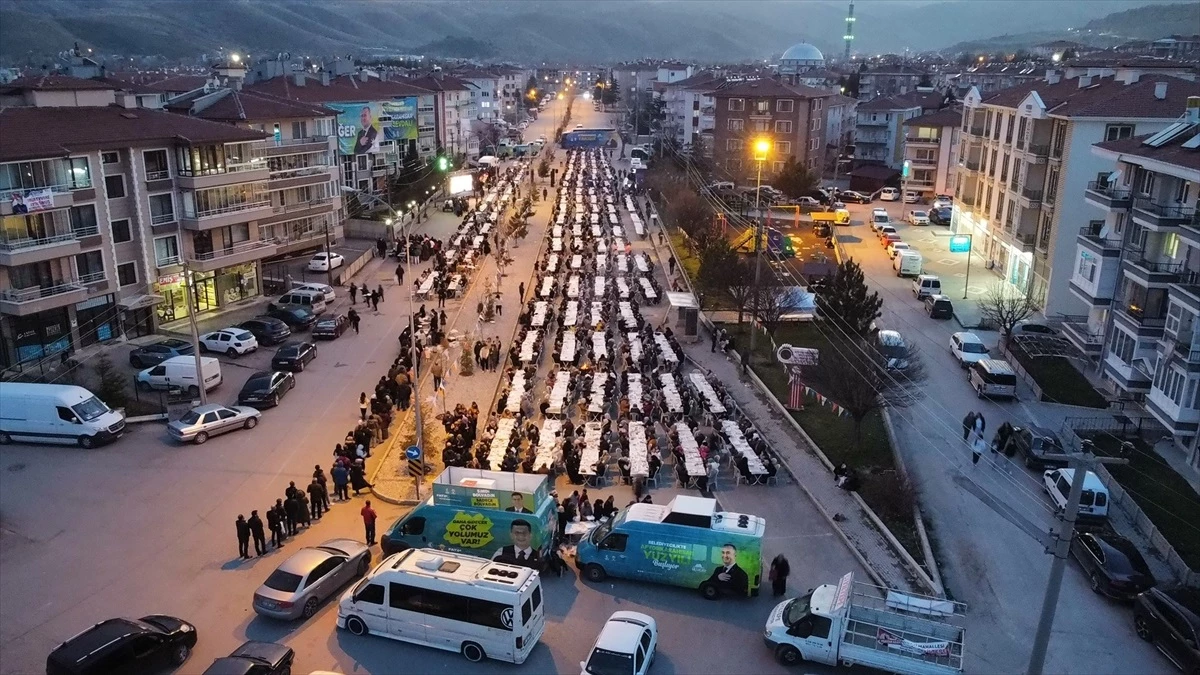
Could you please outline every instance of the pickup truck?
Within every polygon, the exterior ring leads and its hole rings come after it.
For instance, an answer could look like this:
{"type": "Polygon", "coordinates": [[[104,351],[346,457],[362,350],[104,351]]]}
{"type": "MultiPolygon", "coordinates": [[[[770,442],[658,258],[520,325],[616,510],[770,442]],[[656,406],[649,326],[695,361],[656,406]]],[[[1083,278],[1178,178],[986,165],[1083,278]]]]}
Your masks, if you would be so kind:
{"type": "Polygon", "coordinates": [[[806,660],[829,665],[862,665],[900,675],[954,675],[963,671],[965,629],[958,625],[925,617],[961,617],[962,605],[947,600],[906,594],[853,582],[853,573],[848,573],[836,584],[825,584],[803,596],[785,601],[774,608],[765,624],[764,641],[783,665],[794,665],[806,660]]]}
{"type": "Polygon", "coordinates": [[[849,225],[850,221],[850,215],[848,210],[841,208],[831,211],[812,212],[811,216],[814,223],[828,223],[834,225],[849,225]]]}

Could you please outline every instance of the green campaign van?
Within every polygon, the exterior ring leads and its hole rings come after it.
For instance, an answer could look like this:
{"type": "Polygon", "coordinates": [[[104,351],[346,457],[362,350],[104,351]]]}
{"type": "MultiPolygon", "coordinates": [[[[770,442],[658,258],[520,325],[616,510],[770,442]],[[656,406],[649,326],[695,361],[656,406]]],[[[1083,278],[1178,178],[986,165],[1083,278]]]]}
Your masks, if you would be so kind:
{"type": "Polygon", "coordinates": [[[635,503],[594,528],[579,544],[575,563],[587,580],[598,583],[609,576],[656,582],[698,589],[705,598],[714,600],[724,595],[757,595],[762,576],[761,544],[765,529],[765,520],[758,516],[716,511],[716,499],[680,495],[666,505],[635,503]]]}
{"type": "Polygon", "coordinates": [[[550,483],[545,475],[448,467],[435,479],[430,496],[386,530],[380,540],[384,557],[410,548],[433,548],[472,555],[538,568],[547,560],[557,521],[557,504],[550,494],[550,483]]]}

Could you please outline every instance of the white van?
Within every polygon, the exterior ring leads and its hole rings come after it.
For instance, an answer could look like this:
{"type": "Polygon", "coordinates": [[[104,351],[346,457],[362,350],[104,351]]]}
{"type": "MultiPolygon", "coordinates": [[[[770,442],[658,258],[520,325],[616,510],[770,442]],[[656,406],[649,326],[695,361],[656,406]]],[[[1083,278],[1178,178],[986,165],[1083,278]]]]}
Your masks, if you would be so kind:
{"type": "MultiPolygon", "coordinates": [[[[196,396],[200,393],[197,381],[195,356],[187,355],[173,357],[162,362],[158,365],[139,372],[136,378],[136,386],[143,391],[164,390],[177,387],[191,396],[196,396]]],[[[200,357],[205,391],[208,391],[220,385],[223,380],[219,360],[214,357],[200,357]]]]}
{"type": "MultiPolygon", "coordinates": [[[[1083,521],[1102,521],[1107,518],[1109,498],[1108,489],[1094,472],[1086,471],[1078,512],[1078,520],[1083,521]]],[[[1066,468],[1059,468],[1045,471],[1043,475],[1043,485],[1052,501],[1060,512],[1064,510],[1069,500],[1071,484],[1074,478],[1074,469],[1066,468]]]]}
{"type": "Polygon", "coordinates": [[[1017,377],[1010,365],[1005,361],[997,359],[981,359],[970,365],[969,382],[979,398],[987,397],[1016,398],[1017,394],[1017,377]]]}
{"type": "Polygon", "coordinates": [[[437,549],[409,549],[387,557],[342,596],[339,603],[337,625],[355,635],[371,634],[460,653],[472,663],[487,658],[522,664],[545,632],[545,615],[539,574],[535,569],[437,549]]]}
{"type": "Polygon", "coordinates": [[[900,198],[900,192],[897,188],[887,187],[880,190],[879,197],[881,201],[898,201],[900,198]]]}
{"type": "Polygon", "coordinates": [[[0,446],[16,441],[42,443],[76,443],[85,449],[120,438],[125,428],[124,416],[110,408],[87,389],[78,386],[68,385],[12,382],[0,384],[0,446]]]}
{"type": "Polygon", "coordinates": [[[880,227],[890,224],[890,216],[886,210],[881,208],[875,208],[872,212],[872,217],[871,226],[873,231],[878,232],[880,227]]]}
{"type": "Polygon", "coordinates": [[[326,284],[310,282],[293,282],[291,291],[309,291],[320,294],[324,299],[327,305],[336,299],[336,294],[334,288],[326,284]]]}
{"type": "Polygon", "coordinates": [[[279,297],[274,304],[279,305],[295,305],[302,306],[309,309],[315,314],[320,314],[324,312],[327,306],[325,293],[322,291],[293,289],[279,297]]]}
{"type": "Polygon", "coordinates": [[[940,279],[937,275],[920,274],[912,281],[912,290],[919,301],[929,295],[936,295],[941,294],[941,288],[940,279]]]}
{"type": "Polygon", "coordinates": [[[919,252],[911,250],[900,250],[893,260],[893,267],[898,277],[917,276],[921,274],[923,267],[923,258],[919,252]]]}

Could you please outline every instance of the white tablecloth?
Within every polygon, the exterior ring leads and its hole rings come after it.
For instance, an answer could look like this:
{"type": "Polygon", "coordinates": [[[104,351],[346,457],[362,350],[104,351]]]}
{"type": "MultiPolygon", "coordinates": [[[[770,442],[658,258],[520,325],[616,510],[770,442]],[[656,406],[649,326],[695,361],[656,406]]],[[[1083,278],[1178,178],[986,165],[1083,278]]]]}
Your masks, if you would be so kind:
{"type": "Polygon", "coordinates": [[[623,252],[619,252],[616,256],[616,266],[618,273],[625,274],[629,272],[629,256],[623,252]]]}
{"type": "Polygon", "coordinates": [[[664,334],[660,332],[656,332],[653,336],[661,358],[668,364],[673,364],[678,363],[679,359],[677,354],[674,348],[664,334]]]}
{"type": "Polygon", "coordinates": [[[727,411],[723,403],[716,393],[711,384],[703,374],[699,372],[691,372],[689,376],[690,381],[704,400],[709,411],[714,414],[723,414],[727,411]]]}
{"type": "Polygon", "coordinates": [[[623,300],[629,299],[631,291],[627,281],[624,277],[617,277],[616,282],[618,294],[618,297],[623,300]]]}
{"type": "Polygon", "coordinates": [[[595,475],[594,466],[599,460],[600,448],[599,448],[602,430],[601,424],[597,422],[588,422],[585,427],[584,439],[585,444],[580,457],[580,473],[584,475],[595,475]]]}
{"type": "Polygon", "coordinates": [[[607,411],[605,391],[605,386],[611,374],[607,372],[596,372],[593,377],[592,384],[592,388],[589,398],[588,411],[592,413],[602,413],[607,411]]]}
{"type": "Polygon", "coordinates": [[[639,277],[640,286],[641,284],[646,299],[653,300],[657,299],[658,295],[647,277],[639,277]]]}
{"type": "Polygon", "coordinates": [[[514,371],[512,378],[510,390],[506,399],[505,408],[505,412],[515,413],[520,410],[521,397],[525,392],[527,388],[526,374],[524,369],[514,371]]]}
{"type": "Polygon", "coordinates": [[[632,408],[640,408],[644,397],[643,383],[641,374],[636,372],[627,372],[627,390],[626,395],[632,408]]]}
{"type": "Polygon", "coordinates": [[[618,302],[620,320],[626,329],[635,329],[638,327],[636,317],[632,309],[632,303],[625,301],[618,302]]]}
{"type": "Polygon", "coordinates": [[[427,296],[430,292],[440,273],[436,271],[430,271],[426,278],[421,281],[418,287],[417,295],[421,297],[427,296]]]}
{"type": "Polygon", "coordinates": [[[560,254],[556,253],[551,253],[547,258],[546,272],[552,274],[557,272],[560,262],[560,254]]]}
{"type": "Polygon", "coordinates": [[[532,326],[536,328],[540,328],[544,326],[546,322],[546,318],[549,306],[547,302],[543,301],[537,301],[534,303],[533,312],[530,321],[532,326]]]}
{"type": "Polygon", "coordinates": [[[682,402],[674,375],[670,373],[660,373],[659,378],[662,387],[662,391],[665,404],[669,412],[676,413],[682,413],[683,409],[682,402]]]}
{"type": "Polygon", "coordinates": [[[578,321],[579,301],[575,300],[569,300],[567,303],[563,318],[563,325],[567,327],[575,327],[578,321]]]}
{"type": "Polygon", "coordinates": [[[534,329],[530,329],[523,340],[518,353],[519,360],[523,363],[529,363],[533,361],[537,355],[536,347],[540,341],[541,335],[541,331],[534,329]]]}
{"type": "Polygon", "coordinates": [[[765,475],[767,471],[758,455],[753,451],[737,423],[732,420],[722,420],[720,428],[736,455],[746,457],[750,473],[756,475],[765,475]]]}
{"type": "Polygon", "coordinates": [[[679,439],[679,443],[683,450],[687,474],[691,477],[701,477],[707,474],[704,464],[700,456],[699,447],[692,432],[686,423],[678,422],[675,426],[679,439]]]}
{"type": "Polygon", "coordinates": [[[576,334],[574,330],[564,330],[562,345],[560,352],[560,361],[564,363],[569,363],[574,362],[577,345],[576,334]]]}
{"type": "Polygon", "coordinates": [[[592,335],[592,349],[593,353],[596,358],[608,358],[608,353],[606,336],[606,332],[602,331],[595,331],[592,335]]]}
{"type": "Polygon", "coordinates": [[[593,300],[590,304],[589,324],[594,328],[600,325],[603,321],[603,311],[604,305],[602,301],[593,300]]]}
{"type": "Polygon", "coordinates": [[[558,419],[551,418],[545,420],[541,427],[538,444],[536,448],[534,463],[533,467],[535,471],[550,467],[561,458],[561,449],[562,439],[558,436],[562,428],[562,422],[558,419]]]}
{"type": "Polygon", "coordinates": [[[641,360],[643,348],[641,338],[637,332],[627,332],[627,338],[630,348],[630,355],[635,363],[641,360]]]}
{"type": "Polygon", "coordinates": [[[563,248],[563,238],[552,238],[551,243],[551,251],[557,253],[562,252],[563,248]]]}
{"type": "Polygon", "coordinates": [[[630,471],[631,476],[649,476],[649,456],[646,431],[644,423],[640,422],[629,422],[628,428],[630,471]]]}
{"type": "Polygon", "coordinates": [[[556,415],[562,414],[570,381],[570,376],[569,371],[564,370],[560,370],[555,373],[553,382],[548,399],[549,406],[546,412],[556,415]]]}
{"type": "Polygon", "coordinates": [[[548,275],[543,277],[541,287],[538,295],[543,298],[550,298],[553,294],[554,278],[548,275]]]}
{"type": "Polygon", "coordinates": [[[568,299],[576,299],[579,297],[580,277],[576,274],[572,274],[568,281],[567,294],[568,299]]]}
{"type": "Polygon", "coordinates": [[[515,418],[505,417],[499,420],[496,432],[489,449],[488,457],[492,470],[498,470],[503,460],[506,451],[510,445],[516,422],[515,418]]]}
{"type": "Polygon", "coordinates": [[[634,257],[635,263],[637,270],[640,274],[648,274],[650,270],[648,254],[642,253],[637,253],[634,257]]]}
{"type": "Polygon", "coordinates": [[[574,254],[571,258],[570,263],[570,268],[573,270],[579,270],[582,266],[582,255],[578,254],[574,254]]]}

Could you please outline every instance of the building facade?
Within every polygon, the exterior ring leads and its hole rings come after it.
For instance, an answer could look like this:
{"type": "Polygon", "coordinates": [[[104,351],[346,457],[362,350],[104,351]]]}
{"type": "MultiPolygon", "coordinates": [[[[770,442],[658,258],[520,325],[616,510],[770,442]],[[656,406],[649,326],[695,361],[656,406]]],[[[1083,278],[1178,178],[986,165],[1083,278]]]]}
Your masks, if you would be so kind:
{"type": "Polygon", "coordinates": [[[904,159],[910,166],[910,175],[903,181],[904,189],[918,191],[927,201],[938,195],[953,195],[956,187],[962,113],[960,109],[948,108],[941,111],[912,118],[904,122],[904,159]]]}
{"type": "Polygon", "coordinates": [[[773,175],[779,172],[788,158],[794,156],[799,163],[818,173],[823,165],[825,143],[825,102],[834,95],[830,91],[786,84],[774,78],[739,82],[712,92],[714,103],[713,155],[717,169],[736,179],[745,179],[754,174],[753,143],[760,138],[768,138],[773,145],[763,169],[763,175],[773,175]]]}
{"type": "Polygon", "coordinates": [[[904,159],[904,123],[921,115],[923,110],[919,103],[896,97],[882,96],[858,105],[856,111],[855,159],[860,162],[880,163],[894,169],[900,169],[904,159]]]}
{"type": "Polygon", "coordinates": [[[704,71],[686,79],[665,85],[662,90],[661,95],[664,105],[665,118],[662,123],[664,135],[683,148],[694,148],[699,144],[701,135],[711,135],[715,121],[715,101],[712,90],[723,83],[723,78],[710,71],[704,71]]]}

